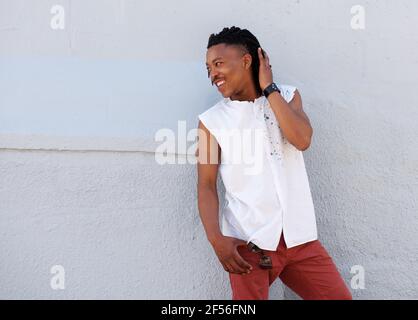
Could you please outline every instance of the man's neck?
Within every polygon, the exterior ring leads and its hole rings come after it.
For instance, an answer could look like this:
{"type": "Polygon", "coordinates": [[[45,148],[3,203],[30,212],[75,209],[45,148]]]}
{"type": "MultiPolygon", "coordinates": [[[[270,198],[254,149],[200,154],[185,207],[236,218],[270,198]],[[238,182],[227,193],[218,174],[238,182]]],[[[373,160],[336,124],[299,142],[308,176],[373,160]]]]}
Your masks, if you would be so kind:
{"type": "Polygon", "coordinates": [[[232,100],[245,101],[249,101],[253,102],[253,101],[261,96],[262,95],[258,94],[254,86],[249,87],[237,93],[230,96],[231,101],[232,100]]]}

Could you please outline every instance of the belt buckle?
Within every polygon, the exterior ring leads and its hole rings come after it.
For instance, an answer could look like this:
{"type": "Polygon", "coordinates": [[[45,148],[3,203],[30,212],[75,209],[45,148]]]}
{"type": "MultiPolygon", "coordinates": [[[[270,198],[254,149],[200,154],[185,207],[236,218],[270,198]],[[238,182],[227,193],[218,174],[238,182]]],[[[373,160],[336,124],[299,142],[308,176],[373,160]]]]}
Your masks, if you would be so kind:
{"type": "Polygon", "coordinates": [[[263,250],[258,247],[258,246],[251,242],[249,242],[247,246],[248,246],[249,250],[253,252],[258,253],[261,255],[259,263],[260,268],[265,269],[272,269],[272,264],[271,257],[265,254],[263,250]]]}

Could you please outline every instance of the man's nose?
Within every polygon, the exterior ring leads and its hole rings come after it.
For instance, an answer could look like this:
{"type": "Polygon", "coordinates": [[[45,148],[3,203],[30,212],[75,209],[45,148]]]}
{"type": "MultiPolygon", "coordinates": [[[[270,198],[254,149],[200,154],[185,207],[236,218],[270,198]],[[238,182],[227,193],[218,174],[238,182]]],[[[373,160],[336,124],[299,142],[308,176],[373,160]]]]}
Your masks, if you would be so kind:
{"type": "Polygon", "coordinates": [[[215,80],[218,78],[218,72],[216,71],[211,71],[210,75],[212,84],[213,85],[215,80]]]}

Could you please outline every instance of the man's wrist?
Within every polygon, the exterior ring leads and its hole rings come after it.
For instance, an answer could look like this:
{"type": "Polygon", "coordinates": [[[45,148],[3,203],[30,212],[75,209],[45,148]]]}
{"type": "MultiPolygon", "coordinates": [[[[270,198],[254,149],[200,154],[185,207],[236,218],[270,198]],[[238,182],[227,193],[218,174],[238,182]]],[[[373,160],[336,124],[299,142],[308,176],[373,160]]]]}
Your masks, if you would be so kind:
{"type": "Polygon", "coordinates": [[[269,82],[267,85],[261,86],[262,91],[264,91],[267,87],[273,83],[273,81],[269,82]]]}
{"type": "Polygon", "coordinates": [[[263,94],[267,99],[268,97],[268,96],[274,92],[276,92],[280,93],[280,90],[277,85],[273,82],[271,83],[263,89],[263,94]]]}
{"type": "Polygon", "coordinates": [[[207,237],[208,240],[212,245],[220,240],[223,236],[221,232],[219,231],[220,232],[216,232],[208,234],[207,237]]]}

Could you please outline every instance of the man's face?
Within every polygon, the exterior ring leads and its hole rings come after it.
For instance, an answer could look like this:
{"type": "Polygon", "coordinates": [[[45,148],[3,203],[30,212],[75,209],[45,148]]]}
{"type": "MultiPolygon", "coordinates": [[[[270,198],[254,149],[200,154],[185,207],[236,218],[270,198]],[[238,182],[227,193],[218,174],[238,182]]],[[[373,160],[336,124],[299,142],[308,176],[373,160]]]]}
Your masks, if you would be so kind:
{"type": "Polygon", "coordinates": [[[234,45],[218,44],[208,48],[206,56],[206,66],[208,70],[208,75],[213,85],[216,85],[219,91],[225,98],[238,93],[250,83],[251,83],[251,55],[238,46],[234,45]]]}

